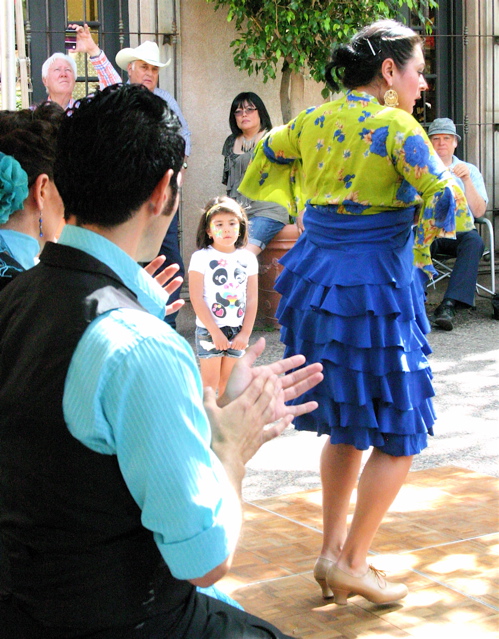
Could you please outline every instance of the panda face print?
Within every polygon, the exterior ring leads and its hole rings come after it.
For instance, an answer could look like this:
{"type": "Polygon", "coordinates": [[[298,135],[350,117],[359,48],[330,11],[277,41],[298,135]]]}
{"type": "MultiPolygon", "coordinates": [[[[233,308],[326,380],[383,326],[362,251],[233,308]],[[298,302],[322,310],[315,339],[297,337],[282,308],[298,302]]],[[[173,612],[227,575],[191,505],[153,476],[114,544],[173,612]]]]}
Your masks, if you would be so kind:
{"type": "Polygon", "coordinates": [[[245,283],[247,279],[246,271],[242,268],[239,266],[235,267],[234,276],[237,283],[241,285],[245,283]]]}
{"type": "Polygon", "coordinates": [[[217,286],[223,286],[227,282],[228,278],[228,274],[227,270],[223,267],[217,267],[213,274],[212,279],[213,283],[217,286]]]}

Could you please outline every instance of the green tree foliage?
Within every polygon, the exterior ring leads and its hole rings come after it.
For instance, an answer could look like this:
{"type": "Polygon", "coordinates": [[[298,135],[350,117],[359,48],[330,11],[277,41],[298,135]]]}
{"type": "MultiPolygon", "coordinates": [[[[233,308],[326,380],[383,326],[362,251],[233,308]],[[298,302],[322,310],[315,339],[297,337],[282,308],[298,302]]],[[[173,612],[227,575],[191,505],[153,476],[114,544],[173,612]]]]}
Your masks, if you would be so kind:
{"type": "Polygon", "coordinates": [[[251,75],[261,73],[264,81],[276,78],[276,71],[282,63],[283,70],[308,75],[318,82],[323,82],[325,67],[330,58],[332,44],[346,41],[361,27],[379,18],[400,18],[400,9],[404,6],[409,7],[427,31],[431,31],[431,25],[425,16],[425,9],[438,6],[436,0],[207,0],[215,5],[215,10],[224,7],[228,10],[227,20],[234,23],[239,36],[231,43],[235,66],[251,75]]]}

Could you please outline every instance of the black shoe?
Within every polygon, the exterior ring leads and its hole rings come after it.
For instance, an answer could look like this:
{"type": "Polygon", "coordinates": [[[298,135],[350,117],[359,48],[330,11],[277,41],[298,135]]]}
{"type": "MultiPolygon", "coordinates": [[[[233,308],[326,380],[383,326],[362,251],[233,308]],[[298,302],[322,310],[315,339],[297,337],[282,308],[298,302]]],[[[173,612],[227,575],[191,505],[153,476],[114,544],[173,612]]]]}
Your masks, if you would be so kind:
{"type": "Polygon", "coordinates": [[[442,303],[435,309],[434,316],[434,324],[440,328],[444,330],[449,331],[453,330],[453,319],[455,316],[455,304],[453,300],[449,299],[444,299],[442,303]]]}

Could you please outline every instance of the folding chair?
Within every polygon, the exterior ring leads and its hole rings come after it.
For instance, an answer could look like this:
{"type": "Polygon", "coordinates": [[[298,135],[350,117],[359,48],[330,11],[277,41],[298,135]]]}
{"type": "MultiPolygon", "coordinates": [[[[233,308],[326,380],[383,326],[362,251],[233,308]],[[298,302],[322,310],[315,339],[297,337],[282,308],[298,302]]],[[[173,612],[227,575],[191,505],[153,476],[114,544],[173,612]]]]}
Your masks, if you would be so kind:
{"type": "MultiPolygon", "coordinates": [[[[493,225],[489,219],[484,216],[475,219],[475,224],[478,225],[480,234],[483,238],[482,230],[485,226],[488,232],[488,243],[484,238],[485,248],[482,258],[489,257],[488,261],[483,262],[490,267],[490,289],[476,282],[477,293],[480,294],[479,289],[492,295],[495,295],[495,274],[494,251],[494,238],[493,225]]],[[[438,254],[431,259],[439,274],[432,279],[432,286],[436,285],[441,280],[450,277],[453,269],[454,258],[438,254]]]]}

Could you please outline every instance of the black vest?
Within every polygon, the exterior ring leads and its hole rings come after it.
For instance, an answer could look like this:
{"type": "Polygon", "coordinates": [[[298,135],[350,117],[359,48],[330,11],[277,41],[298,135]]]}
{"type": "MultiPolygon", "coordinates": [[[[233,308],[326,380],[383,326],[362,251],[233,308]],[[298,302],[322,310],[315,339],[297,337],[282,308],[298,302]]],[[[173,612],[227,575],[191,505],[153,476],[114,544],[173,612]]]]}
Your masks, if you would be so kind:
{"type": "Polygon", "coordinates": [[[8,284],[19,274],[25,270],[8,252],[4,251],[0,251],[0,291],[8,284]]]}
{"type": "Polygon", "coordinates": [[[131,496],[120,472],[116,457],[93,452],[71,436],[64,421],[62,407],[65,378],[74,351],[84,331],[93,319],[113,308],[125,307],[142,309],[135,296],[107,266],[82,251],[65,246],[48,243],[41,255],[39,265],[20,275],[0,293],[0,525],[1,539],[9,561],[11,588],[15,599],[26,613],[46,627],[66,631],[65,636],[77,637],[90,631],[134,623],[161,613],[171,612],[174,618],[195,589],[191,584],[174,578],[162,558],[150,532],[141,525],[140,510],[131,496]]]}

